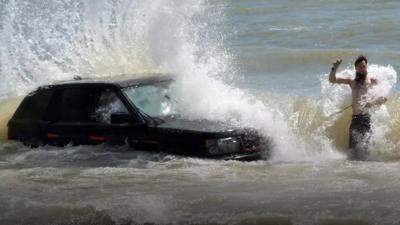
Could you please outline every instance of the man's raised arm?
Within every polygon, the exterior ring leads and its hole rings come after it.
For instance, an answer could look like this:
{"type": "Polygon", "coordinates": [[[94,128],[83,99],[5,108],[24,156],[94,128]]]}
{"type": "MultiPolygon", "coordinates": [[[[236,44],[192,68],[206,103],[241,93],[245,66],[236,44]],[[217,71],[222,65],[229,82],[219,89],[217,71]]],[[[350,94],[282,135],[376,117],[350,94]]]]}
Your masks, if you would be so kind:
{"type": "Polygon", "coordinates": [[[351,80],[352,79],[346,78],[337,78],[336,75],[337,68],[338,68],[342,61],[342,59],[338,59],[334,62],[333,63],[330,74],[329,75],[329,81],[332,83],[346,84],[350,84],[351,80]]]}

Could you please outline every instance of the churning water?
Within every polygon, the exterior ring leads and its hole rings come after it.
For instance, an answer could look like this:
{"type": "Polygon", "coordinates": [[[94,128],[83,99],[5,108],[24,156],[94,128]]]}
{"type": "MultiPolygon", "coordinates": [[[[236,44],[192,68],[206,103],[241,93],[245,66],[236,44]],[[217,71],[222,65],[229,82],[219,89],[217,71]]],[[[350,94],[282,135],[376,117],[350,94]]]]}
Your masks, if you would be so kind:
{"type": "Polygon", "coordinates": [[[400,114],[396,111],[400,106],[396,71],[400,69],[399,16],[400,3],[396,1],[330,1],[307,0],[298,1],[190,0],[166,1],[107,0],[91,1],[65,0],[50,1],[0,0],[0,135],[4,138],[7,132],[6,123],[25,94],[42,84],[69,79],[77,75],[91,77],[152,72],[174,73],[178,77],[173,90],[179,101],[179,112],[188,118],[221,120],[257,129],[273,139],[274,146],[271,159],[267,161],[249,162],[217,161],[132,151],[128,147],[112,148],[106,146],[57,148],[46,146],[31,150],[18,143],[1,140],[0,148],[0,224],[222,224],[398,224],[400,204],[399,148],[400,114]],[[346,161],[346,152],[351,111],[338,112],[350,104],[350,91],[348,87],[329,84],[327,80],[330,64],[337,56],[345,59],[338,75],[349,78],[354,75],[353,59],[360,53],[367,55],[370,60],[369,72],[379,79],[379,84],[370,92],[375,96],[388,96],[388,103],[372,112],[372,161],[364,162],[346,161]]]}

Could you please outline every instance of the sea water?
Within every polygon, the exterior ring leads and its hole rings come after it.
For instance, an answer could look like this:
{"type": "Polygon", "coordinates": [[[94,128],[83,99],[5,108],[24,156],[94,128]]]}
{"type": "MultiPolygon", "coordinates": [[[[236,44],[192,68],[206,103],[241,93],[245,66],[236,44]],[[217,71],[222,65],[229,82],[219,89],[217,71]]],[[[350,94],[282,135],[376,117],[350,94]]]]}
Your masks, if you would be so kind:
{"type": "Polygon", "coordinates": [[[400,68],[399,17],[400,2],[357,0],[351,2],[307,0],[296,1],[226,0],[159,0],[147,1],[125,0],[74,1],[70,0],[46,1],[0,0],[0,134],[3,139],[0,144],[0,224],[291,224],[399,224],[400,203],[399,146],[400,116],[398,111],[400,100],[397,72],[400,68]],[[206,119],[223,121],[254,128],[274,141],[270,160],[252,162],[218,161],[133,151],[127,146],[116,148],[105,146],[68,146],[61,148],[46,146],[30,149],[17,142],[6,141],[6,124],[23,97],[40,85],[70,79],[77,75],[90,78],[148,72],[174,73],[176,77],[173,93],[179,103],[179,113],[190,119],[206,119]],[[339,57],[344,59],[337,76],[354,77],[353,61],[361,53],[369,58],[369,73],[378,79],[380,83],[370,92],[376,96],[387,96],[387,104],[372,110],[371,162],[347,161],[348,130],[352,110],[341,110],[351,104],[350,87],[330,84],[327,80],[332,61],[339,57]]]}

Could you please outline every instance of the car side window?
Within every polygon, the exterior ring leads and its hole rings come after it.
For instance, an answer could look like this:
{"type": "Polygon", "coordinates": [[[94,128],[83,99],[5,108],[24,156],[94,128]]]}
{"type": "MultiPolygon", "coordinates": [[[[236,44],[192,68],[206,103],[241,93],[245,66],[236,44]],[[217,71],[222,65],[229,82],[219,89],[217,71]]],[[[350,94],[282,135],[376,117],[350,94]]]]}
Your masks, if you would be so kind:
{"type": "Polygon", "coordinates": [[[83,122],[90,122],[91,118],[90,117],[92,111],[93,105],[93,100],[95,99],[96,93],[93,89],[73,88],[64,90],[60,99],[61,104],[60,111],[60,121],[83,122]]]}
{"type": "Polygon", "coordinates": [[[50,89],[38,89],[38,90],[32,93],[24,99],[20,106],[17,110],[14,116],[14,118],[18,119],[35,120],[39,120],[43,119],[46,110],[53,93],[54,92],[50,89]]]}
{"type": "Polygon", "coordinates": [[[57,90],[52,99],[46,114],[45,119],[51,121],[77,122],[90,122],[91,118],[90,116],[93,109],[93,103],[96,98],[96,89],[90,88],[85,88],[73,87],[71,88],[65,88],[57,90]]]}
{"type": "MultiPolygon", "coordinates": [[[[46,114],[44,119],[47,121],[57,122],[55,121],[68,122],[96,123],[103,124],[111,124],[111,115],[114,113],[130,113],[116,92],[111,88],[89,87],[73,87],[71,88],[62,88],[55,91],[47,109],[46,114]]],[[[132,121],[135,122],[142,123],[141,117],[133,114],[132,121]]]]}
{"type": "Polygon", "coordinates": [[[108,89],[103,89],[105,90],[102,90],[99,96],[97,103],[95,107],[94,114],[92,117],[95,121],[96,122],[100,123],[109,124],[111,123],[111,114],[116,113],[129,113],[128,109],[126,107],[116,93],[112,90],[108,89]]]}

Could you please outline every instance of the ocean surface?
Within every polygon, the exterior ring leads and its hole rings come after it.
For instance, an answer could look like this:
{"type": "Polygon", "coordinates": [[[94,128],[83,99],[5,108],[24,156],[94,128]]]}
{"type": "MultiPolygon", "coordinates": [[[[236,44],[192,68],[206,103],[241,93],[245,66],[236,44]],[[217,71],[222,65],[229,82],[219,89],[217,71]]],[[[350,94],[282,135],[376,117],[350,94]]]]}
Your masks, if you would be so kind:
{"type": "Polygon", "coordinates": [[[38,1],[21,0],[0,0],[0,137],[0,224],[192,224],[351,225],[400,224],[400,113],[400,97],[396,74],[400,69],[400,2],[393,0],[300,0],[296,1],[246,0],[104,0],[93,1],[73,0],[38,1]],[[179,101],[180,112],[186,118],[219,120],[254,128],[273,140],[274,146],[270,160],[252,162],[220,161],[134,151],[127,146],[113,148],[106,145],[27,148],[20,143],[6,140],[7,122],[24,96],[40,85],[70,79],[77,75],[84,77],[99,77],[148,72],[174,73],[178,77],[173,92],[179,101]],[[371,95],[388,97],[387,104],[371,110],[372,118],[371,161],[347,161],[348,129],[352,111],[342,109],[351,104],[349,87],[329,84],[327,78],[333,61],[338,58],[344,59],[337,76],[354,77],[353,60],[362,53],[369,59],[369,73],[380,81],[371,91],[371,95]]]}

